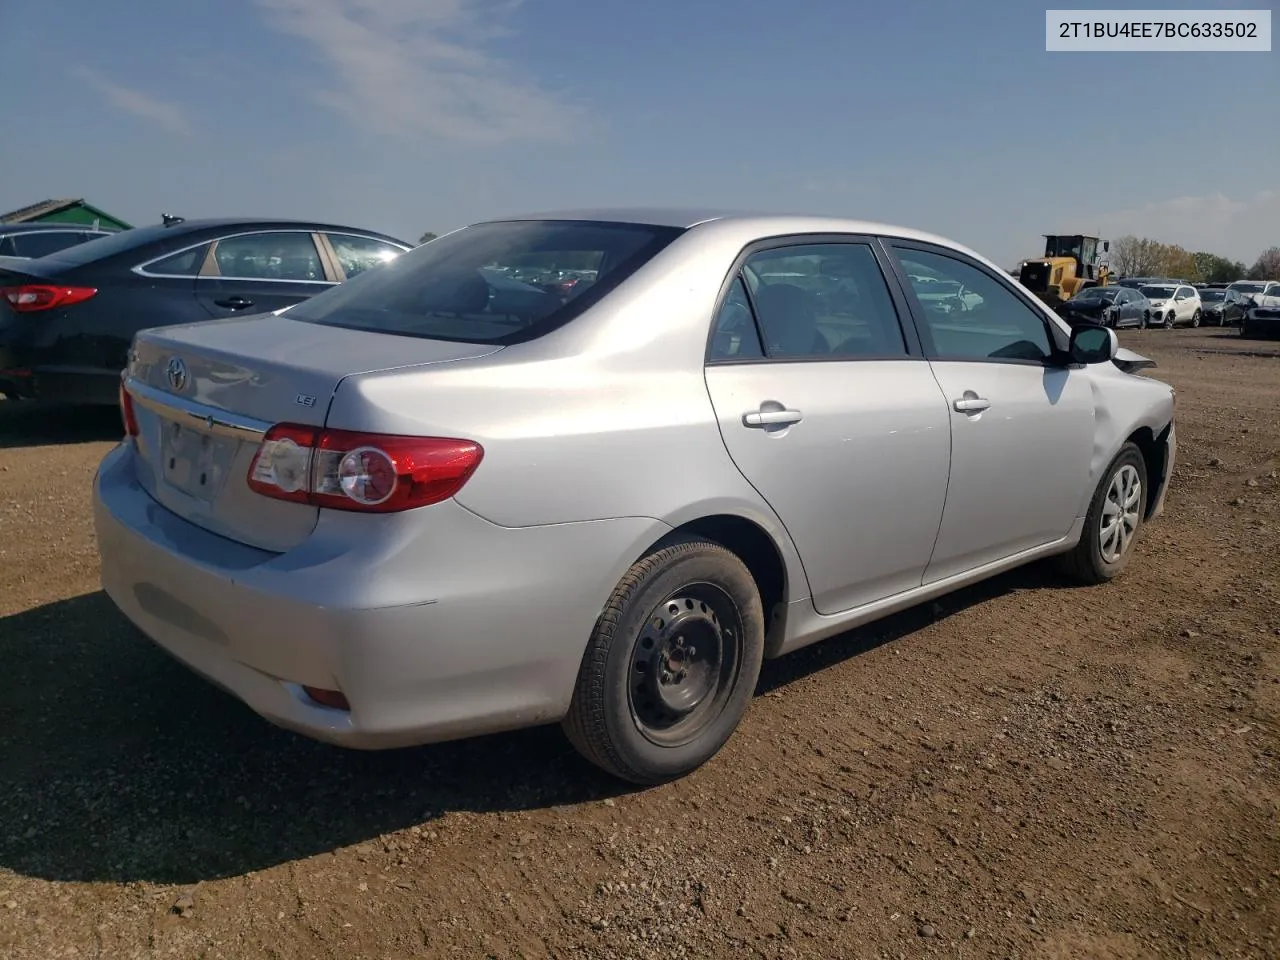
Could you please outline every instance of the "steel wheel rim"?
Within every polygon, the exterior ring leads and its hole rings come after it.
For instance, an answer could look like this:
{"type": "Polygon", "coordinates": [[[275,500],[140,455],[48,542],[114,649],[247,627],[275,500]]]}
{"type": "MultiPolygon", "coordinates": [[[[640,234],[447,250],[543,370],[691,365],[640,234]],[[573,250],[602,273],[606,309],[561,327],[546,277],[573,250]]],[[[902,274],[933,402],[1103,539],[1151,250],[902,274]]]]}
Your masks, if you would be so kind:
{"type": "Polygon", "coordinates": [[[646,740],[663,747],[680,747],[693,741],[719,717],[733,689],[740,668],[743,628],[737,605],[725,591],[712,583],[698,582],[680,587],[652,609],[633,645],[628,664],[628,698],[633,722],[646,740]]]}
{"type": "Polygon", "coordinates": [[[1132,464],[1124,464],[1113,476],[1104,499],[1098,537],[1101,556],[1106,563],[1114,563],[1121,559],[1132,545],[1139,521],[1142,497],[1142,482],[1137,469],[1132,464]]]}

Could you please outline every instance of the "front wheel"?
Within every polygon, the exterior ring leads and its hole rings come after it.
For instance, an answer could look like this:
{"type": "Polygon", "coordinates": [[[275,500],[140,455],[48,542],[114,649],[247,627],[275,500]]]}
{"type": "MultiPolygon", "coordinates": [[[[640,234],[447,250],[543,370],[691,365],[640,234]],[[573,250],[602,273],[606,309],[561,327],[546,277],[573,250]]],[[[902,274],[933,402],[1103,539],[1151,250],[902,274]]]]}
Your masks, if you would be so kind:
{"type": "Polygon", "coordinates": [[[1146,464],[1141,452],[1134,443],[1126,443],[1112,461],[1095,491],[1088,510],[1080,540],[1074,549],[1062,558],[1063,569],[1075,579],[1087,584],[1102,584],[1119,575],[1128,564],[1142,523],[1146,505],[1146,464]]]}
{"type": "Polygon", "coordinates": [[[585,758],[620,779],[647,785],[672,780],[693,771],[717,753],[735,730],[752,696],[764,654],[764,616],[758,588],[749,570],[735,554],[712,542],[692,538],[658,549],[634,564],[616,588],[598,620],[583,659],[569,711],[561,725],[570,741],[585,758]]]}
{"type": "Polygon", "coordinates": [[[1200,309],[1196,309],[1192,316],[1191,325],[1193,328],[1197,328],[1201,325],[1202,313],[1200,309]]]}
{"type": "Polygon", "coordinates": [[[1165,319],[1164,327],[1171,329],[1175,326],[1176,315],[1174,311],[1170,311],[1165,319]]]}

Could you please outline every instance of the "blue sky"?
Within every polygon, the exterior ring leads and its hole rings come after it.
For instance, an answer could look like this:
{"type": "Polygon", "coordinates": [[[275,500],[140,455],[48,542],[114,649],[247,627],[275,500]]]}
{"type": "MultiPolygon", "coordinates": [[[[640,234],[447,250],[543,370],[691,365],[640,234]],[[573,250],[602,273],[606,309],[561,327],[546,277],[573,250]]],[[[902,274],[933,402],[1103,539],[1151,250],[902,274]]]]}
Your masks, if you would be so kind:
{"type": "MultiPolygon", "coordinates": [[[[1044,9],[1060,3],[815,0],[219,0],[109,4],[94,0],[6,0],[0,87],[8,92],[0,151],[0,211],[56,196],[78,196],[134,222],[153,222],[163,210],[188,216],[247,215],[306,217],[381,229],[409,240],[485,217],[552,207],[683,204],[834,213],[928,228],[972,246],[1006,264],[1039,251],[1043,231],[1136,232],[1250,261],[1280,238],[1280,54],[1051,54],[1044,51],[1044,9]]],[[[1200,2],[1166,7],[1268,8],[1266,4],[1200,2]]]]}

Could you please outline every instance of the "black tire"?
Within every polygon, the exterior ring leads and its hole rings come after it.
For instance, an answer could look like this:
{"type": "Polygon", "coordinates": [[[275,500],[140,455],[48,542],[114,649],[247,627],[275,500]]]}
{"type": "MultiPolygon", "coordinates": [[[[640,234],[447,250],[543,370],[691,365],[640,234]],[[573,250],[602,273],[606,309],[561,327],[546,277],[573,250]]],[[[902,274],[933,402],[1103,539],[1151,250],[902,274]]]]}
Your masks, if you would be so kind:
{"type": "Polygon", "coordinates": [[[1175,312],[1171,310],[1167,315],[1164,326],[1168,329],[1172,329],[1175,324],[1176,316],[1175,312]]]}
{"type": "Polygon", "coordinates": [[[1197,309],[1193,314],[1191,322],[1192,328],[1198,328],[1201,324],[1202,314],[1200,309],[1197,309]]]}
{"type": "Polygon", "coordinates": [[[1131,442],[1125,444],[1107,468],[1091,500],[1079,542],[1073,550],[1061,557],[1060,562],[1065,573],[1079,582],[1092,585],[1104,583],[1113,579],[1123,571],[1129,562],[1142,527],[1147,505],[1147,476],[1145,460],[1138,447],[1131,442]],[[1103,555],[1101,539],[1105,511],[1109,492],[1118,475],[1127,468],[1133,468],[1137,475],[1137,511],[1128,541],[1118,556],[1110,560],[1103,555]]]}
{"type": "Polygon", "coordinates": [[[1139,329],[1147,329],[1149,318],[1149,312],[1144,311],[1139,321],[1138,325],[1139,329]]]}
{"type": "Polygon", "coordinates": [[[620,779],[647,786],[672,780],[691,772],[715,755],[734,732],[752,697],[763,659],[765,624],[760,592],[749,570],[735,554],[716,543],[689,538],[657,549],[637,562],[620,581],[597,622],[582,662],[569,711],[561,725],[571,743],[585,758],[620,779]],[[669,703],[687,694],[694,706],[679,720],[669,703]],[[696,641],[704,645],[701,657],[696,654],[696,641]],[[699,699],[691,699],[700,688],[706,692],[699,699]]]}

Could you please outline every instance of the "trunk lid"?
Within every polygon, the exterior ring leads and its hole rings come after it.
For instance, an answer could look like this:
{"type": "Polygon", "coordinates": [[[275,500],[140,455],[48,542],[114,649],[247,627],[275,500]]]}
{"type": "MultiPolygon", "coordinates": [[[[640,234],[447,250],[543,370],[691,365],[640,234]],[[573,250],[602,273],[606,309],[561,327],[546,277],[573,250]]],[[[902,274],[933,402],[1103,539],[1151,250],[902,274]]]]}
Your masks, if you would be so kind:
{"type": "Polygon", "coordinates": [[[323,427],[333,393],[345,376],[475,358],[502,349],[494,345],[445,342],[319,325],[268,314],[140,331],[135,338],[126,375],[138,423],[136,469],[140,484],[163,506],[192,523],[225,537],[280,553],[304,541],[318,523],[319,507],[264,497],[248,487],[248,472],[266,429],[280,421],[323,427]]]}

